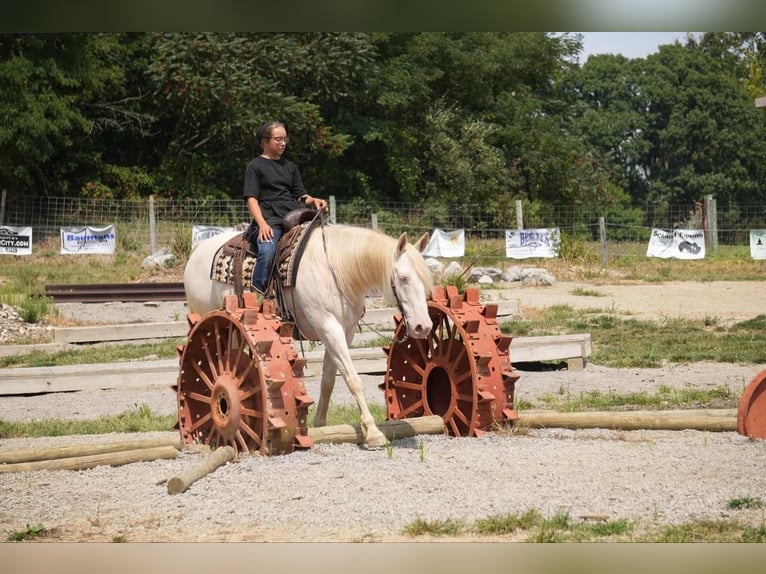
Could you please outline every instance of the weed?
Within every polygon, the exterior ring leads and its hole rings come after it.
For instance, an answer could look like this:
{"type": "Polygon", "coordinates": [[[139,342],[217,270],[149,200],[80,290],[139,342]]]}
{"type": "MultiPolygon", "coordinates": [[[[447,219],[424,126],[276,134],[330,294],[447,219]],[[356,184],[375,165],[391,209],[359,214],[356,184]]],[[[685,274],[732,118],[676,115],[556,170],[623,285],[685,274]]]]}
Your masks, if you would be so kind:
{"type": "Polygon", "coordinates": [[[425,462],[425,444],[423,438],[420,438],[418,442],[418,454],[420,462],[423,463],[425,462]]]}
{"type": "Polygon", "coordinates": [[[742,542],[751,543],[762,543],[766,542],[766,525],[761,525],[760,527],[756,527],[746,526],[742,534],[741,539],[742,542]]]}
{"type": "Polygon", "coordinates": [[[592,289],[587,289],[580,287],[578,287],[569,292],[572,294],[579,296],[585,296],[602,297],[606,295],[598,290],[592,289]]]}
{"type": "Polygon", "coordinates": [[[509,534],[519,530],[529,530],[539,525],[542,521],[542,517],[538,510],[531,509],[520,515],[511,513],[507,514],[491,516],[483,519],[479,519],[474,522],[474,529],[481,534],[509,534]]]}
{"type": "Polygon", "coordinates": [[[52,533],[43,524],[39,523],[34,525],[27,525],[24,530],[13,532],[8,534],[6,541],[13,542],[31,540],[38,538],[44,537],[52,533]]]}
{"type": "Polygon", "coordinates": [[[465,529],[465,523],[461,520],[449,518],[445,519],[426,520],[419,517],[405,526],[403,530],[404,534],[413,537],[426,535],[439,536],[455,536],[461,534],[465,529]]]}
{"type": "Polygon", "coordinates": [[[759,509],[764,507],[764,503],[762,499],[758,497],[745,496],[745,497],[736,498],[728,500],[727,507],[730,509],[738,510],[743,509],[759,509]]]}

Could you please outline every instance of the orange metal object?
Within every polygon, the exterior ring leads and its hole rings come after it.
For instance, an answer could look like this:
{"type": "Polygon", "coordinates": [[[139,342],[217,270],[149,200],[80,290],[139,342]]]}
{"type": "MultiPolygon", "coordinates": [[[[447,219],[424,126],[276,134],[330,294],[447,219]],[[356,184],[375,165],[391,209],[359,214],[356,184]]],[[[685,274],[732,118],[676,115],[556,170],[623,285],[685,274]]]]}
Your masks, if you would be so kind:
{"type": "Polygon", "coordinates": [[[753,438],[766,438],[766,368],[757,374],[746,387],[738,407],[737,428],[740,434],[753,438]]]}
{"type": "Polygon", "coordinates": [[[401,419],[436,414],[444,419],[445,433],[455,436],[477,436],[498,426],[512,423],[519,418],[514,409],[514,388],[519,376],[512,366],[509,351],[512,338],[501,333],[497,320],[497,304],[480,305],[478,289],[468,287],[462,295],[455,286],[435,286],[428,304],[433,326],[427,339],[404,338],[405,328],[400,315],[395,316],[396,327],[393,344],[383,349],[387,354],[387,370],[384,381],[380,386],[384,392],[388,419],[401,419]]]}
{"type": "Polygon", "coordinates": [[[314,443],[308,435],[306,421],[309,407],[314,401],[307,396],[303,378],[305,359],[299,358],[293,346],[293,325],[282,321],[276,313],[274,301],[266,300],[258,307],[255,294],[246,293],[243,297],[245,307],[238,307],[236,295],[226,297],[223,308],[201,316],[189,315],[190,329],[186,343],[178,349],[180,357],[179,375],[176,387],[178,410],[178,426],[184,443],[198,442],[216,447],[230,445],[238,452],[259,452],[272,455],[290,453],[296,448],[308,448],[314,443]]]}

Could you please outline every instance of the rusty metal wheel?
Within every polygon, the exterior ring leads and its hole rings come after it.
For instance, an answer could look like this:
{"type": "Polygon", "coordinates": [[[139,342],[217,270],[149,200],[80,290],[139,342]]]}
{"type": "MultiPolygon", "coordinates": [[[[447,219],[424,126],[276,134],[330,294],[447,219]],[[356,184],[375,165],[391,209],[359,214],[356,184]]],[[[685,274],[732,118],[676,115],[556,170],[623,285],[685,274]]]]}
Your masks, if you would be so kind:
{"type": "Polygon", "coordinates": [[[381,386],[384,392],[388,419],[400,419],[438,414],[444,419],[445,433],[455,436],[477,436],[500,425],[511,423],[519,418],[514,409],[514,386],[519,377],[511,365],[509,349],[512,338],[501,333],[497,320],[497,304],[480,305],[479,290],[468,288],[462,296],[454,286],[436,286],[428,304],[433,326],[427,339],[404,339],[405,327],[399,314],[395,318],[397,324],[393,343],[385,349],[388,355],[386,377],[381,386]]]}
{"type": "Polygon", "coordinates": [[[740,434],[753,438],[766,438],[766,368],[757,374],[746,387],[738,407],[737,429],[740,434]]]}
{"type": "Polygon", "coordinates": [[[283,322],[275,313],[273,302],[267,301],[260,308],[256,308],[256,297],[245,293],[243,308],[237,307],[236,296],[227,297],[222,310],[210,312],[202,316],[190,316],[191,328],[185,344],[179,348],[180,362],[177,387],[178,426],[184,443],[198,442],[215,447],[230,445],[238,452],[260,452],[264,454],[281,454],[293,452],[295,447],[310,447],[312,442],[307,433],[306,420],[309,407],[313,402],[306,394],[303,378],[304,359],[298,358],[293,346],[292,324],[283,322]]]}

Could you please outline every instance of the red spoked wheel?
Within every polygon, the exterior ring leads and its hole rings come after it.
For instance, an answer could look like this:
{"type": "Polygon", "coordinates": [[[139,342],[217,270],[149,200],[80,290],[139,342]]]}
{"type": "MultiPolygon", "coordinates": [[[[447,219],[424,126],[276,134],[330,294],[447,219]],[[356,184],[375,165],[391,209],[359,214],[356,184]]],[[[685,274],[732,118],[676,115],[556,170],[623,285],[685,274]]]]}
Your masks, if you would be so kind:
{"type": "Polygon", "coordinates": [[[396,326],[393,344],[384,349],[388,354],[386,378],[381,385],[384,392],[388,419],[399,419],[440,414],[444,421],[445,433],[455,436],[478,436],[498,425],[508,424],[518,419],[514,406],[514,388],[519,376],[511,365],[509,349],[512,338],[501,333],[497,320],[497,304],[480,305],[479,290],[468,288],[462,296],[454,286],[436,286],[428,304],[433,326],[427,339],[405,339],[406,328],[400,315],[395,316],[396,326]]]}
{"type": "Polygon", "coordinates": [[[766,438],[766,368],[757,374],[746,387],[740,400],[738,408],[737,428],[739,433],[750,438],[766,438]]]}
{"type": "Polygon", "coordinates": [[[236,296],[227,297],[223,309],[200,316],[189,316],[191,327],[186,344],[179,348],[180,362],[177,386],[178,428],[185,443],[197,442],[215,447],[230,445],[238,452],[259,452],[265,454],[283,454],[292,452],[297,447],[310,447],[312,442],[307,433],[306,421],[309,407],[313,402],[306,394],[303,378],[304,359],[298,358],[292,343],[293,324],[283,322],[275,313],[273,301],[266,301],[260,308],[256,308],[256,297],[244,294],[245,308],[238,308],[236,296]]]}

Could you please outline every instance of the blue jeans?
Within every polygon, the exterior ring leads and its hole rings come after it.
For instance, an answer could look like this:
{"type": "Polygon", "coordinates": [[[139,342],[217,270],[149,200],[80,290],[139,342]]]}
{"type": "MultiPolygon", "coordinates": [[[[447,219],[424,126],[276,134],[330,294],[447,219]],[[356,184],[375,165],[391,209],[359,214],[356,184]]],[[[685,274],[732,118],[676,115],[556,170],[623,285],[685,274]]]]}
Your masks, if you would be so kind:
{"type": "Polygon", "coordinates": [[[264,242],[259,241],[256,234],[255,240],[257,243],[257,257],[255,266],[253,271],[252,282],[254,288],[262,294],[266,292],[267,286],[279,239],[282,233],[282,229],[278,227],[272,227],[273,231],[273,236],[272,240],[264,242]]]}

